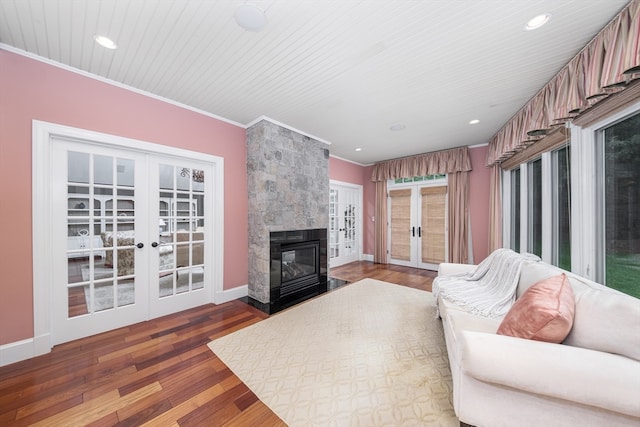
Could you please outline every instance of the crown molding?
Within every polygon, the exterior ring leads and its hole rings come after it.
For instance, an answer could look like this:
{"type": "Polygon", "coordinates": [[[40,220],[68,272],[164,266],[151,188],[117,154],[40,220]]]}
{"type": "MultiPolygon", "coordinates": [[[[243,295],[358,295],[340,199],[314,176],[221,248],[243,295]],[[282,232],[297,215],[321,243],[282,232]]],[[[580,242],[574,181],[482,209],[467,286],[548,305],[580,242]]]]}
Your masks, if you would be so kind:
{"type": "Polygon", "coordinates": [[[374,165],[374,163],[367,164],[363,164],[349,159],[344,158],[331,154],[330,153],[330,157],[332,157],[342,161],[351,163],[357,165],[357,166],[366,167],[374,165]]]}

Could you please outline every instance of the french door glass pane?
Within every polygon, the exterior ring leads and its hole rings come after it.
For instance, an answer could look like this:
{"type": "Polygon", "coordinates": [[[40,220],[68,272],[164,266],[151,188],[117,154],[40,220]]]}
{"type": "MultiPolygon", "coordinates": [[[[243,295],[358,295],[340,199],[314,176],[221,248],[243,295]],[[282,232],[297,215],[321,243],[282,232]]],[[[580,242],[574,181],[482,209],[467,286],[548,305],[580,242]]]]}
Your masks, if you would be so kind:
{"type": "Polygon", "coordinates": [[[134,303],[134,229],[135,211],[133,181],[135,164],[133,160],[81,152],[67,151],[67,264],[68,317],[73,317],[113,309],[134,303]]]}
{"type": "Polygon", "coordinates": [[[521,172],[519,168],[511,171],[510,175],[511,191],[511,208],[510,235],[511,236],[510,243],[510,248],[516,252],[520,252],[520,225],[521,221],[520,214],[521,209],[520,206],[520,199],[521,195],[520,186],[521,186],[520,177],[521,172]]]}
{"type": "Polygon", "coordinates": [[[640,113],[603,130],[602,138],[604,150],[604,222],[605,279],[606,285],[640,298],[640,113]]]}
{"type": "Polygon", "coordinates": [[[339,207],[339,191],[335,189],[330,189],[329,210],[330,219],[329,230],[329,254],[330,258],[340,257],[339,246],[340,237],[339,239],[339,215],[338,211],[339,207]]]}
{"type": "Polygon", "coordinates": [[[390,211],[390,227],[391,231],[390,244],[390,255],[392,259],[407,261],[411,261],[411,211],[412,207],[411,200],[412,189],[405,190],[393,190],[389,191],[389,200],[391,204],[390,211]]]}
{"type": "Polygon", "coordinates": [[[204,288],[204,235],[205,227],[204,216],[205,198],[204,194],[205,178],[204,170],[175,165],[161,164],[159,168],[159,185],[160,189],[158,211],[159,219],[158,223],[159,241],[158,251],[159,263],[159,297],[166,297],[204,288]]]}
{"type": "Polygon", "coordinates": [[[355,240],[356,236],[356,216],[355,205],[352,203],[347,203],[344,210],[343,215],[343,230],[344,240],[343,244],[344,250],[347,255],[353,254],[356,249],[356,244],[355,240]]]}
{"type": "Polygon", "coordinates": [[[552,237],[553,263],[559,267],[567,270],[571,270],[571,243],[570,210],[571,203],[570,184],[570,147],[567,146],[552,153],[554,172],[553,193],[554,191],[553,210],[553,227],[554,231],[552,237]]]}
{"type": "Polygon", "coordinates": [[[422,236],[421,240],[421,255],[423,263],[438,264],[446,261],[446,203],[447,187],[426,187],[421,189],[421,232],[422,236]]]}

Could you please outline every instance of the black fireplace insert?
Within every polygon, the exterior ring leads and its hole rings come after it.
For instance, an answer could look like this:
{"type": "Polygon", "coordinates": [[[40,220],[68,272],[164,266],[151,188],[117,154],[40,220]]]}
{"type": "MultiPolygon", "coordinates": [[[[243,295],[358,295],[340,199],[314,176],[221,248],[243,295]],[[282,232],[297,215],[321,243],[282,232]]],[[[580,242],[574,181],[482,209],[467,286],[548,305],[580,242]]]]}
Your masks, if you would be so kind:
{"type": "Polygon", "coordinates": [[[273,232],[270,233],[270,299],[271,305],[285,305],[294,304],[315,295],[326,292],[327,288],[327,229],[308,229],[273,232]]]}

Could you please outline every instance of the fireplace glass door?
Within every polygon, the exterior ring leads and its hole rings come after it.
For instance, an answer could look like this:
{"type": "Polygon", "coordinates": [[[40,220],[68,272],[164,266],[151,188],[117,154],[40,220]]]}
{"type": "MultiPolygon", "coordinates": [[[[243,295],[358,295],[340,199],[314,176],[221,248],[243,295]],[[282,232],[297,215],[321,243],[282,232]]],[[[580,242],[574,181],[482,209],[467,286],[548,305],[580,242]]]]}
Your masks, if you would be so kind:
{"type": "Polygon", "coordinates": [[[306,242],[299,244],[287,245],[282,248],[281,257],[281,295],[286,295],[292,293],[309,285],[317,284],[319,271],[318,268],[319,255],[318,250],[319,246],[318,242],[306,242]]]}

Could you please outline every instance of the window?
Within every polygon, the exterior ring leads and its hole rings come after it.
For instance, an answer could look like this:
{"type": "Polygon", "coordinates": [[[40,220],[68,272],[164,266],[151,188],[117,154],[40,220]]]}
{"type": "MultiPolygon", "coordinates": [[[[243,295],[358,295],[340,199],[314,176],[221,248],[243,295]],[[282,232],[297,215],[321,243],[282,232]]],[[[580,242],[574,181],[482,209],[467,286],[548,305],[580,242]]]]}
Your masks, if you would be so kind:
{"type": "Polygon", "coordinates": [[[571,239],[570,181],[568,131],[557,131],[542,147],[531,146],[537,150],[518,153],[519,158],[510,160],[509,170],[503,174],[504,193],[505,225],[503,229],[505,240],[510,248],[516,251],[536,254],[545,261],[571,271],[571,239]]]}
{"type": "Polygon", "coordinates": [[[566,146],[551,153],[552,163],[552,224],[553,228],[552,239],[552,263],[566,270],[571,270],[571,220],[570,161],[570,147],[566,146]]]}
{"type": "Polygon", "coordinates": [[[502,163],[503,172],[503,234],[505,245],[517,251],[524,250],[538,254],[545,261],[640,299],[640,101],[634,100],[605,111],[606,115],[585,116],[583,121],[576,119],[566,128],[561,128],[502,163]]]}
{"type": "Polygon", "coordinates": [[[600,130],[596,135],[597,184],[601,189],[597,202],[600,219],[597,239],[598,243],[598,279],[608,286],[640,298],[640,112],[600,130]]]}
{"type": "Polygon", "coordinates": [[[527,171],[528,173],[527,186],[527,201],[528,199],[527,212],[528,216],[527,221],[527,252],[542,256],[542,158],[528,163],[527,171]]]}
{"type": "Polygon", "coordinates": [[[520,222],[521,224],[520,215],[520,168],[511,171],[510,174],[511,189],[510,194],[510,219],[511,217],[510,226],[510,248],[516,252],[520,252],[520,222]]]}
{"type": "Polygon", "coordinates": [[[440,181],[446,178],[446,174],[436,174],[434,175],[421,176],[417,176],[406,178],[398,178],[393,181],[394,184],[398,184],[415,182],[426,181],[440,181]]]}

